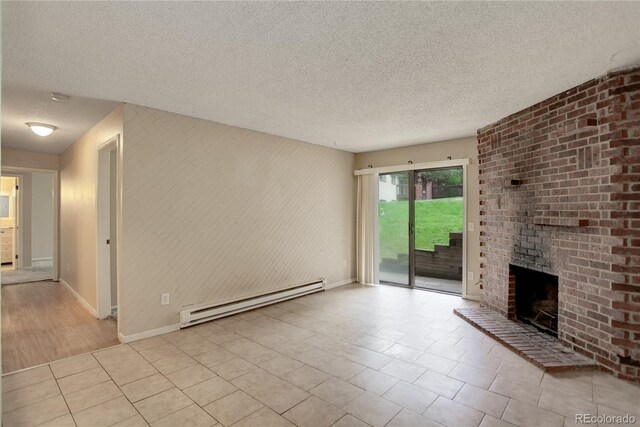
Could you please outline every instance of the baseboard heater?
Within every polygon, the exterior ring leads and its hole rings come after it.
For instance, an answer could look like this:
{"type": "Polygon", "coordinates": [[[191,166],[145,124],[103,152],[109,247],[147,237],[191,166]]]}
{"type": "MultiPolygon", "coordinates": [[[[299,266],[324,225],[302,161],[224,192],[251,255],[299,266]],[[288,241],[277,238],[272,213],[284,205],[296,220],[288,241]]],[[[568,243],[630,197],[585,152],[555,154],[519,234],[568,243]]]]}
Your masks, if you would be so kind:
{"type": "Polygon", "coordinates": [[[302,296],[324,290],[326,282],[325,279],[318,279],[313,281],[302,284],[286,289],[258,296],[218,304],[202,305],[187,307],[180,311],[180,327],[183,328],[250,310],[302,296]]]}

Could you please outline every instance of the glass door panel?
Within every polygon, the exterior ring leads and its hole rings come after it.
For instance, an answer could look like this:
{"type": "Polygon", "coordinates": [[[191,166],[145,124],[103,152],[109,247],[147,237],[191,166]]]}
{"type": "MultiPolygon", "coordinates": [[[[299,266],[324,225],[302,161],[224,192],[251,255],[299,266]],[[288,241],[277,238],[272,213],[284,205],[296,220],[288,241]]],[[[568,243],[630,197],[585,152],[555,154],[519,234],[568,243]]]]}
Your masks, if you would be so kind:
{"type": "Polygon", "coordinates": [[[379,264],[379,282],[407,286],[411,286],[409,262],[409,244],[410,192],[409,184],[411,172],[403,172],[384,174],[379,174],[378,198],[379,252],[378,256],[379,264]]]}
{"type": "Polygon", "coordinates": [[[463,167],[450,167],[452,168],[421,170],[414,172],[413,183],[415,196],[412,203],[413,207],[415,249],[413,251],[414,287],[456,294],[462,294],[463,220],[463,167]]]}

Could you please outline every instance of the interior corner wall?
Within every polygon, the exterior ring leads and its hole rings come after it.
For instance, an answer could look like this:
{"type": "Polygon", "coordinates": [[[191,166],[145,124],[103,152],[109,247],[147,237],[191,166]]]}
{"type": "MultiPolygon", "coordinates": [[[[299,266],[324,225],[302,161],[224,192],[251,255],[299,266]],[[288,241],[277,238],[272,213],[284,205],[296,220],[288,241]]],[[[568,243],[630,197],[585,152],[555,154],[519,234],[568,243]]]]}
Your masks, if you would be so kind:
{"type": "Polygon", "coordinates": [[[96,187],[98,146],[107,141],[115,135],[123,133],[123,106],[119,106],[76,141],[60,155],[60,233],[59,237],[60,253],[60,277],[90,305],[97,310],[96,275],[96,187]]]}
{"type": "Polygon", "coordinates": [[[119,315],[122,335],[130,335],[179,323],[179,310],[190,304],[222,302],[275,291],[317,278],[326,278],[329,284],[348,281],[355,276],[355,189],[353,171],[354,154],[346,152],[180,115],[127,104],[124,110],[123,174],[121,296],[124,306],[119,315]],[[160,306],[161,293],[170,293],[170,305],[160,306]]]}
{"type": "Polygon", "coordinates": [[[406,164],[409,160],[415,163],[439,161],[447,160],[449,156],[453,159],[469,158],[471,162],[467,169],[466,191],[467,195],[467,223],[475,223],[474,231],[467,231],[467,272],[471,271],[474,275],[474,280],[468,280],[467,287],[467,297],[478,298],[482,295],[482,291],[477,283],[479,279],[480,267],[480,246],[478,230],[479,224],[479,192],[477,137],[469,137],[460,139],[410,146],[393,149],[362,153],[356,153],[355,158],[355,169],[363,169],[372,164],[373,168],[406,164]]]}

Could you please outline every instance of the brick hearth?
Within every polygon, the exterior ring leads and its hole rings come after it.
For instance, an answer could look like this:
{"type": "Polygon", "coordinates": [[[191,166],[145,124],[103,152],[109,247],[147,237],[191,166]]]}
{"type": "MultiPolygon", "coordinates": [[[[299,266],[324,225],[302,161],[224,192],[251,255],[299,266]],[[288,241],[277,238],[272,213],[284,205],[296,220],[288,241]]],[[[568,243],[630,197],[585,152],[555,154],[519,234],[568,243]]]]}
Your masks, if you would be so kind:
{"type": "Polygon", "coordinates": [[[595,362],[591,359],[581,355],[564,346],[555,338],[538,330],[532,326],[512,321],[501,316],[494,311],[486,308],[454,308],[454,313],[474,326],[487,334],[527,360],[548,372],[553,372],[571,369],[582,369],[596,367],[595,362]]]}
{"type": "Polygon", "coordinates": [[[555,275],[559,278],[558,338],[564,344],[590,357],[599,364],[627,378],[640,380],[640,67],[595,79],[557,95],[478,131],[480,186],[481,283],[484,289],[484,303],[510,319],[514,316],[515,296],[509,264],[555,275]]]}

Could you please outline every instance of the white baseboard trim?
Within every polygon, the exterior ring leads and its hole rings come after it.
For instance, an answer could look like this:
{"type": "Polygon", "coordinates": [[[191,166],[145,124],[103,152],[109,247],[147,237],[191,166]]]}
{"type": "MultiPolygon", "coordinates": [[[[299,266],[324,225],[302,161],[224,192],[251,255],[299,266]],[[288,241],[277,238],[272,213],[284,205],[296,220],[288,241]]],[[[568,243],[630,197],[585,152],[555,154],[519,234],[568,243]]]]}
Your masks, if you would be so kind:
{"type": "Polygon", "coordinates": [[[45,257],[41,258],[32,258],[32,262],[35,261],[53,261],[53,257],[45,257]]]}
{"type": "Polygon", "coordinates": [[[480,302],[482,302],[482,296],[478,295],[471,295],[467,294],[467,295],[463,297],[463,299],[480,302]]]}
{"type": "Polygon", "coordinates": [[[129,335],[124,335],[119,332],[118,337],[121,343],[127,343],[140,340],[167,333],[176,331],[180,329],[180,323],[174,324],[158,328],[142,332],[129,335]]]}
{"type": "Polygon", "coordinates": [[[96,310],[81,296],[63,279],[59,278],[58,280],[72,296],[78,300],[84,308],[92,314],[96,318],[98,318],[98,314],[96,310]]]}
{"type": "Polygon", "coordinates": [[[329,284],[326,285],[325,288],[327,290],[335,288],[357,282],[356,278],[351,278],[353,279],[349,279],[333,283],[329,284]]]}
{"type": "MultiPolygon", "coordinates": [[[[142,332],[129,335],[123,335],[122,333],[118,333],[118,337],[121,343],[128,343],[159,335],[160,335],[176,331],[180,329],[180,323],[174,324],[158,328],[142,332]]],[[[325,289],[332,289],[341,286],[347,285],[356,282],[356,279],[349,279],[325,285],[325,289]]]]}

